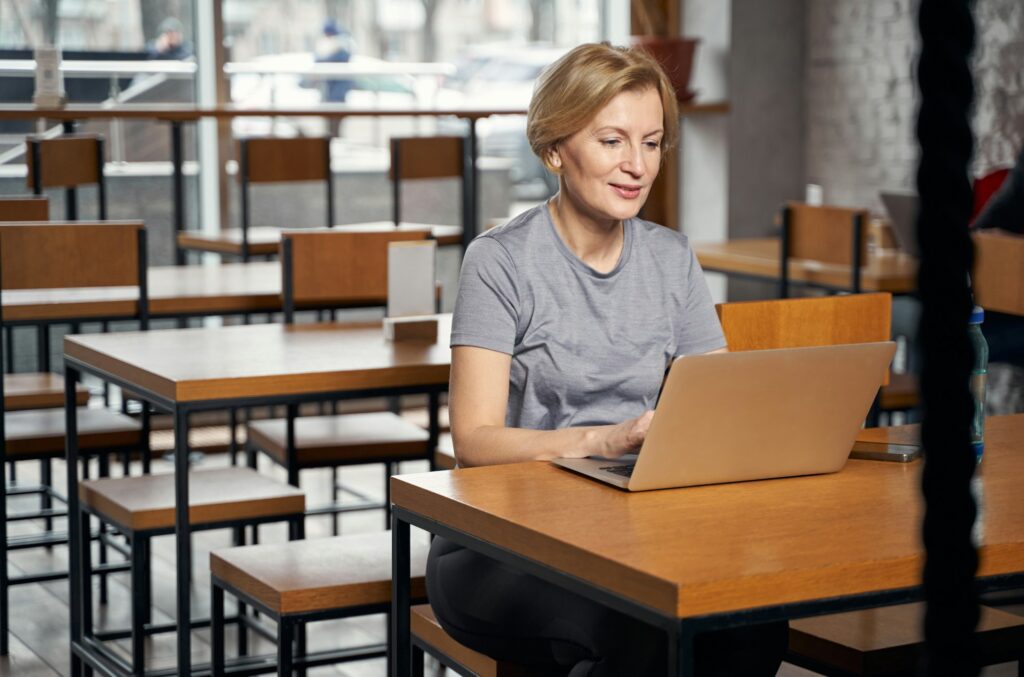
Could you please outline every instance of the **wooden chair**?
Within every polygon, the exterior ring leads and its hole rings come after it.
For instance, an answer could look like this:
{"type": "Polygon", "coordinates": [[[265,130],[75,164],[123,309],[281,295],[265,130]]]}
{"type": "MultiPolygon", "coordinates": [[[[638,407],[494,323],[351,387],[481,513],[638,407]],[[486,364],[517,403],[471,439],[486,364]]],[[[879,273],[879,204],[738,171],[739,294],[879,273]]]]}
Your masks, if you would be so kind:
{"type": "MultiPolygon", "coordinates": [[[[291,405],[286,418],[251,421],[247,426],[246,445],[250,465],[254,467],[258,450],[286,469],[289,483],[299,487],[299,473],[301,469],[371,463],[393,463],[401,460],[429,458],[429,434],[422,428],[392,412],[297,417],[297,406],[291,405]]],[[[310,306],[321,307],[335,304],[387,298],[387,252],[389,243],[399,241],[424,241],[430,231],[399,231],[385,227],[361,230],[341,229],[285,232],[282,241],[283,302],[285,323],[293,323],[295,310],[310,306]]],[[[338,505],[338,484],[334,482],[333,504],[312,509],[308,514],[334,514],[332,529],[337,533],[337,514],[353,510],[387,508],[389,502],[381,503],[346,488],[341,489],[356,496],[360,502],[338,505]]]]}
{"type": "Polygon", "coordinates": [[[240,228],[223,230],[213,236],[194,231],[180,232],[177,239],[178,248],[239,256],[244,262],[254,255],[272,255],[278,252],[280,233],[279,227],[262,227],[257,229],[251,228],[251,188],[253,184],[323,181],[325,189],[325,224],[328,228],[333,225],[334,197],[330,160],[330,139],[325,137],[310,138],[262,138],[242,139],[239,143],[238,175],[240,202],[240,228]]]}
{"type": "MultiPolygon", "coordinates": [[[[150,545],[152,537],[175,533],[175,492],[174,473],[165,474],[91,480],[83,481],[79,486],[83,533],[87,533],[91,515],[114,527],[128,539],[130,547],[132,605],[130,630],[95,632],[93,627],[90,579],[92,575],[91,551],[87,540],[81,545],[83,636],[124,670],[134,675],[143,675],[145,668],[145,638],[151,634],[176,631],[176,624],[151,625],[150,545]],[[131,639],[131,664],[127,663],[102,642],[126,638],[131,639]]],[[[263,476],[248,468],[230,467],[189,472],[189,520],[192,531],[231,527],[236,545],[242,544],[245,526],[284,521],[288,523],[290,539],[303,538],[304,494],[299,490],[263,476]]]]}
{"type": "Polygon", "coordinates": [[[103,137],[95,134],[67,134],[54,138],[29,136],[26,140],[26,156],[28,168],[27,185],[38,196],[47,188],[65,188],[65,220],[73,221],[78,219],[77,187],[84,185],[97,184],[98,194],[98,220],[103,221],[107,219],[106,185],[104,175],[105,154],[103,137]]]}
{"type": "Polygon", "coordinates": [[[850,285],[848,290],[856,294],[861,291],[861,267],[867,262],[868,222],[869,216],[868,211],[828,206],[813,206],[800,203],[790,202],[783,207],[781,215],[780,298],[789,297],[789,278],[788,263],[792,258],[850,267],[850,285]]]}
{"type": "Polygon", "coordinates": [[[976,303],[987,310],[1016,315],[1024,315],[1024,277],[1020,274],[1024,265],[1024,236],[1000,231],[980,231],[973,234],[972,238],[975,246],[975,257],[972,278],[972,289],[976,303]]]}
{"type": "MultiPolygon", "coordinates": [[[[7,295],[25,290],[40,291],[72,289],[78,287],[138,287],[139,299],[132,314],[145,327],[148,321],[145,231],[141,222],[71,223],[31,223],[0,223],[0,287],[7,295]]],[[[63,409],[7,411],[7,385],[13,381],[6,378],[0,381],[0,467],[6,468],[10,461],[42,460],[42,486],[8,489],[6,473],[0,480],[0,558],[5,563],[0,572],[0,654],[7,652],[8,586],[50,580],[67,575],[60,572],[9,577],[6,564],[8,550],[52,545],[66,542],[66,534],[53,531],[53,518],[67,513],[53,508],[53,500],[65,500],[52,486],[50,460],[64,457],[65,419],[63,409]],[[41,495],[41,508],[38,512],[8,515],[6,499],[9,493],[41,495]],[[8,520],[44,519],[45,532],[7,537],[8,520]]],[[[78,414],[80,443],[86,455],[99,455],[103,473],[108,453],[128,454],[141,449],[148,461],[148,413],[139,421],[106,409],[81,409],[78,414]]],[[[39,374],[12,379],[22,390],[13,400],[22,406],[28,401],[52,402],[52,394],[38,386],[55,385],[55,376],[39,374]]],[[[4,320],[0,311],[0,338],[3,334],[4,320]]],[[[101,547],[101,562],[105,563],[106,549],[101,547]]],[[[76,389],[76,399],[88,395],[76,389]]],[[[58,405],[63,408],[63,386],[58,405]]],[[[105,570],[102,587],[105,598],[105,570]]]]}
{"type": "Polygon", "coordinates": [[[388,174],[392,182],[393,198],[392,220],[395,225],[403,224],[402,182],[408,180],[448,178],[459,178],[461,189],[460,226],[442,225],[428,225],[439,245],[461,245],[464,249],[472,235],[470,223],[472,204],[472,189],[471,164],[467,156],[468,148],[465,137],[448,136],[444,137],[397,137],[391,139],[391,166],[388,174]]]}
{"type": "Polygon", "coordinates": [[[33,195],[31,196],[10,196],[0,197],[0,221],[12,222],[49,221],[49,208],[48,197],[41,195],[33,195]]]}
{"type": "MultiPolygon", "coordinates": [[[[908,677],[916,674],[924,645],[922,626],[924,604],[916,603],[793,621],[790,625],[789,653],[787,661],[804,668],[830,675],[904,675],[908,677]]],[[[982,665],[1018,662],[1018,675],[1024,675],[1024,617],[982,605],[981,615],[977,629],[982,665]]]]}
{"type": "MultiPolygon", "coordinates": [[[[293,670],[347,660],[385,656],[387,651],[387,642],[344,649],[306,654],[305,625],[310,622],[390,611],[391,589],[391,535],[387,531],[277,544],[254,545],[213,551],[210,557],[212,580],[212,675],[225,675],[224,612],[224,591],[231,592],[242,606],[249,605],[277,622],[277,670],[279,675],[291,675],[293,670]]],[[[424,576],[428,547],[425,539],[413,542],[411,561],[411,596],[420,601],[426,596],[424,576]]],[[[247,632],[252,620],[241,614],[238,618],[238,655],[245,656],[248,647],[247,632]]]]}

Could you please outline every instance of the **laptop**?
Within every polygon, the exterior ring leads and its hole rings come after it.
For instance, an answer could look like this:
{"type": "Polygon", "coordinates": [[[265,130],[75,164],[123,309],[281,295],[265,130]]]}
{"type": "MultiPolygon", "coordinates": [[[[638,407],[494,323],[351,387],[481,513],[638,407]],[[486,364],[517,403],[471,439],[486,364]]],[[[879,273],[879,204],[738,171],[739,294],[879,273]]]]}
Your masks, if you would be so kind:
{"type": "Polygon", "coordinates": [[[910,192],[892,192],[884,191],[879,194],[883,204],[888,214],[897,246],[905,253],[916,258],[918,254],[916,231],[916,219],[919,203],[918,194],[910,192]]]}
{"type": "Polygon", "coordinates": [[[552,462],[563,468],[629,491],[639,491],[836,472],[844,466],[858,433],[893,358],[895,343],[885,342],[682,356],[673,361],[646,437],[638,455],[628,455],[616,460],[599,458],[557,459],[552,462]]]}

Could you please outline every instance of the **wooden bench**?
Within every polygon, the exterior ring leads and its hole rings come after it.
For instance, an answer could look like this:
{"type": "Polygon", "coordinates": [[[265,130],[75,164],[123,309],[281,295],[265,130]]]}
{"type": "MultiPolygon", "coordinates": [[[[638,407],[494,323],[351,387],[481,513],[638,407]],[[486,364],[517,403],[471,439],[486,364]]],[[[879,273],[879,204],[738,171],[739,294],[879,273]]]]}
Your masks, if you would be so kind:
{"type": "MultiPolygon", "coordinates": [[[[87,539],[81,549],[83,604],[83,633],[100,641],[130,637],[132,674],[142,674],[145,666],[145,637],[156,632],[176,631],[176,624],[148,628],[151,612],[151,592],[149,564],[150,542],[153,536],[175,533],[175,475],[167,474],[88,480],[79,483],[83,527],[88,527],[91,514],[104,523],[114,525],[128,540],[130,545],[132,605],[130,631],[93,632],[91,594],[91,586],[85,584],[92,576],[91,556],[87,539]]],[[[305,495],[298,489],[261,475],[248,468],[230,467],[189,472],[189,524],[192,531],[230,527],[234,532],[234,542],[241,545],[244,526],[273,522],[288,521],[292,538],[302,538],[305,495]]]]}
{"type": "MultiPolygon", "coordinates": [[[[788,661],[803,667],[830,675],[914,675],[924,644],[922,625],[924,605],[918,603],[879,608],[792,621],[790,625],[789,652],[788,661]]],[[[982,606],[977,631],[983,665],[1018,661],[1018,675],[1024,675],[1021,661],[1024,657],[1024,618],[995,608],[982,606]]]]}
{"type": "MultiPolygon", "coordinates": [[[[251,605],[277,622],[277,674],[290,675],[293,669],[386,655],[387,643],[383,642],[342,650],[332,650],[306,655],[304,626],[308,622],[390,611],[391,594],[391,532],[377,532],[275,544],[266,544],[217,550],[211,553],[213,675],[223,675],[225,667],[224,626],[224,592],[228,591],[239,600],[240,607],[251,605]]],[[[428,546],[426,538],[413,541],[411,565],[412,577],[411,595],[415,599],[423,599],[426,593],[424,576],[428,546]]],[[[246,655],[248,617],[239,612],[239,655],[246,655]]]]}

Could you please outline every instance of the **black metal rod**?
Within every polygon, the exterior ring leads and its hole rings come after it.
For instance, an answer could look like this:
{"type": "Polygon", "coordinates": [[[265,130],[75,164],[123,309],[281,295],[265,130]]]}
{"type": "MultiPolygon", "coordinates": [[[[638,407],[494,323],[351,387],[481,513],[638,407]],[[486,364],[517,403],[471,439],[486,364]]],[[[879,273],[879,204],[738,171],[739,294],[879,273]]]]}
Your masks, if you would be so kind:
{"type": "Polygon", "coordinates": [[[144,675],[145,669],[145,634],[144,630],[146,613],[145,606],[148,600],[142,590],[142,586],[145,581],[145,574],[143,570],[149,563],[143,554],[148,544],[148,536],[136,534],[133,540],[133,552],[131,560],[131,649],[132,674],[138,676],[144,675]]]}
{"type": "Polygon", "coordinates": [[[190,606],[191,552],[189,516],[188,455],[188,410],[178,406],[174,412],[175,458],[175,511],[177,597],[176,614],[179,625],[177,636],[177,666],[180,674],[189,674],[191,659],[191,636],[190,631],[191,611],[190,606]]]}
{"type": "Polygon", "coordinates": [[[335,200],[331,161],[331,152],[330,137],[324,139],[325,151],[325,170],[326,192],[326,227],[331,229],[334,225],[334,206],[335,200]]]}
{"type": "Polygon", "coordinates": [[[79,377],[79,371],[65,359],[64,369],[65,385],[65,443],[67,474],[68,539],[70,611],[70,662],[72,675],[82,674],[83,665],[75,647],[81,645],[82,638],[81,615],[82,593],[82,582],[80,577],[82,540],[79,521],[78,476],[78,465],[79,457],[77,427],[77,409],[75,399],[76,384],[79,377]]]}
{"type": "Polygon", "coordinates": [[[281,265],[282,271],[283,319],[286,324],[292,324],[294,321],[295,301],[294,296],[294,275],[293,242],[291,238],[283,236],[281,241],[282,253],[282,258],[281,265]]]}
{"type": "Polygon", "coordinates": [[[104,221],[108,218],[107,196],[105,178],[105,143],[102,137],[96,138],[96,168],[98,199],[98,212],[99,220],[104,221]]]}
{"type": "Polygon", "coordinates": [[[248,262],[249,258],[248,233],[250,222],[250,208],[249,162],[248,141],[244,138],[240,143],[239,173],[240,181],[239,191],[241,204],[241,257],[243,262],[248,262]]]}
{"type": "Polygon", "coordinates": [[[170,125],[171,131],[172,161],[172,189],[173,219],[175,235],[175,265],[184,265],[186,261],[186,252],[178,245],[177,234],[185,231],[184,200],[183,153],[182,132],[182,121],[171,121],[170,125]]]}
{"type": "Polygon", "coordinates": [[[392,200],[393,201],[392,210],[393,222],[397,228],[401,221],[401,144],[401,139],[395,138],[391,138],[391,145],[392,200]]]}
{"type": "Polygon", "coordinates": [[[780,244],[780,256],[779,297],[784,299],[788,298],[789,290],[789,271],[788,267],[791,245],[791,231],[792,214],[791,209],[788,205],[784,205],[781,211],[782,218],[780,244]]]}
{"type": "MultiPolygon", "coordinates": [[[[214,581],[211,585],[211,668],[213,677],[223,677],[224,673],[225,650],[224,645],[224,589],[214,581]]],[[[245,631],[243,624],[239,624],[238,632],[241,633],[245,631]]]]}
{"type": "Polygon", "coordinates": [[[468,121],[469,125],[468,135],[464,147],[464,176],[462,189],[463,193],[463,220],[462,247],[463,253],[478,232],[478,199],[479,174],[477,164],[478,156],[478,140],[476,130],[476,118],[471,117],[468,121]]]}
{"type": "Polygon", "coordinates": [[[406,677],[409,673],[411,664],[410,617],[410,581],[411,569],[410,530],[409,523],[392,511],[392,594],[390,620],[390,651],[388,659],[388,674],[392,677],[406,677]]]}
{"type": "Polygon", "coordinates": [[[856,213],[853,218],[853,227],[852,229],[853,245],[851,261],[851,291],[856,294],[861,292],[861,269],[863,264],[862,257],[862,250],[864,231],[865,226],[863,213],[856,213]]]}

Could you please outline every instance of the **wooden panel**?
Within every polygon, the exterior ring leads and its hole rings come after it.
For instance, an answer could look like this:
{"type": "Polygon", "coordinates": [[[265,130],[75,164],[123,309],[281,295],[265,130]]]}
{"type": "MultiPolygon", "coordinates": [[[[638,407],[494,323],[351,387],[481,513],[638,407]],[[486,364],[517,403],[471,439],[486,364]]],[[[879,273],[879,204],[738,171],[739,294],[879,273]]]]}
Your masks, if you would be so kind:
{"type": "Polygon", "coordinates": [[[819,207],[796,203],[790,203],[790,257],[846,265],[851,265],[853,258],[853,243],[854,218],[858,215],[862,216],[863,224],[862,235],[860,243],[860,260],[862,265],[867,262],[867,243],[869,215],[867,211],[825,206],[819,207]]]}
{"type": "Polygon", "coordinates": [[[406,137],[391,139],[392,165],[388,173],[391,180],[395,179],[395,155],[397,147],[399,153],[398,170],[400,180],[429,178],[463,177],[463,137],[406,137]]]}
{"type": "MultiPolygon", "coordinates": [[[[392,477],[393,504],[454,528],[672,616],[687,617],[920,586],[924,553],[919,536],[923,508],[920,492],[921,463],[900,464],[850,460],[842,471],[833,474],[686,488],[632,494],[577,476],[542,461],[392,477]]],[[[986,456],[979,479],[986,512],[979,540],[980,578],[1024,571],[1024,507],[1019,488],[1024,478],[1024,415],[988,417],[986,428],[986,456]]]]}
{"type": "Polygon", "coordinates": [[[986,309],[1016,315],[1024,315],[1024,242],[1024,237],[1001,231],[974,232],[975,255],[974,268],[972,279],[972,287],[976,303],[986,309]]]}
{"type": "MultiPolygon", "coordinates": [[[[63,409],[43,409],[11,412],[5,413],[6,452],[9,457],[63,456],[65,448],[65,414],[63,409]]],[[[113,411],[102,409],[79,408],[78,413],[78,427],[80,448],[90,450],[100,450],[124,446],[141,444],[141,427],[138,421],[113,411]]]]}
{"type": "Polygon", "coordinates": [[[297,307],[303,304],[387,298],[388,246],[391,242],[426,240],[430,230],[399,230],[386,226],[361,229],[349,228],[285,231],[282,236],[292,241],[293,277],[293,294],[297,307]]]}
{"type": "MultiPolygon", "coordinates": [[[[391,532],[371,533],[291,542],[279,544],[247,546],[216,550],[210,553],[210,568],[213,575],[234,587],[251,595],[271,608],[284,614],[333,609],[339,609],[390,602],[391,596],[391,532]]],[[[424,578],[429,541],[418,537],[411,540],[412,597],[417,600],[426,597],[424,578]]]]}
{"type": "Polygon", "coordinates": [[[84,135],[66,135],[50,139],[30,139],[26,141],[27,183],[29,189],[33,188],[33,177],[34,157],[31,146],[38,142],[40,149],[41,179],[41,188],[62,187],[72,187],[85,184],[97,183],[100,177],[97,157],[99,152],[101,136],[84,135]]]}
{"type": "Polygon", "coordinates": [[[383,387],[447,385],[451,355],[449,340],[451,315],[439,315],[438,341],[385,342],[380,322],[351,326],[328,324],[302,325],[252,325],[152,332],[122,332],[64,337],[65,354],[108,372],[151,393],[180,402],[228,398],[354,390],[383,387]]]}
{"type": "Polygon", "coordinates": [[[26,196],[22,197],[0,197],[0,221],[49,221],[49,211],[48,198],[44,196],[26,196]]]}
{"type": "MultiPolygon", "coordinates": [[[[914,603],[791,621],[789,649],[796,654],[854,674],[870,675],[912,674],[917,666],[924,643],[923,629],[924,603],[914,603]]],[[[1019,647],[1024,645],[1024,618],[994,608],[982,606],[977,632],[988,665],[996,655],[1007,661],[1019,658],[1019,647]]]]}
{"type": "Polygon", "coordinates": [[[496,660],[473,650],[461,644],[445,632],[438,622],[429,604],[413,606],[410,611],[410,631],[412,636],[418,638],[430,646],[437,648],[443,654],[450,657],[479,677],[498,677],[498,665],[496,660]]]}
{"type": "Polygon", "coordinates": [[[737,351],[830,345],[891,340],[891,295],[885,293],[727,303],[715,305],[730,351],[737,351]]]}
{"type": "Polygon", "coordinates": [[[0,251],[2,274],[0,285],[3,289],[44,289],[82,287],[137,286],[139,282],[138,255],[138,231],[144,227],[141,221],[89,222],[31,224],[0,224],[0,251]]]}
{"type": "MultiPolygon", "coordinates": [[[[329,138],[255,138],[239,142],[247,146],[248,181],[254,183],[323,180],[328,177],[329,149],[329,138]]],[[[243,156],[240,150],[239,157],[243,156]]]]}
{"type": "MultiPolygon", "coordinates": [[[[248,518],[292,515],[302,513],[305,508],[304,494],[298,489],[261,475],[248,468],[231,467],[225,468],[189,471],[189,520],[191,524],[206,524],[248,518]]],[[[86,480],[79,485],[79,494],[83,503],[102,513],[118,525],[135,530],[166,528],[175,525],[174,507],[175,503],[174,473],[110,479],[86,480]]]]}
{"type": "MultiPolygon", "coordinates": [[[[374,412],[362,414],[347,414],[335,416],[310,416],[297,418],[295,423],[296,455],[299,465],[305,467],[321,467],[325,465],[351,464],[401,458],[424,458],[427,452],[428,432],[390,412],[374,412]]],[[[247,441],[256,448],[265,451],[283,465],[286,461],[286,419],[269,419],[250,422],[247,428],[247,441]]]]}
{"type": "MultiPolygon", "coordinates": [[[[55,408],[64,407],[64,377],[53,373],[18,373],[4,375],[4,409],[9,412],[18,410],[55,408]]],[[[76,384],[76,405],[83,406],[88,403],[89,389],[81,384],[76,384]]]]}

